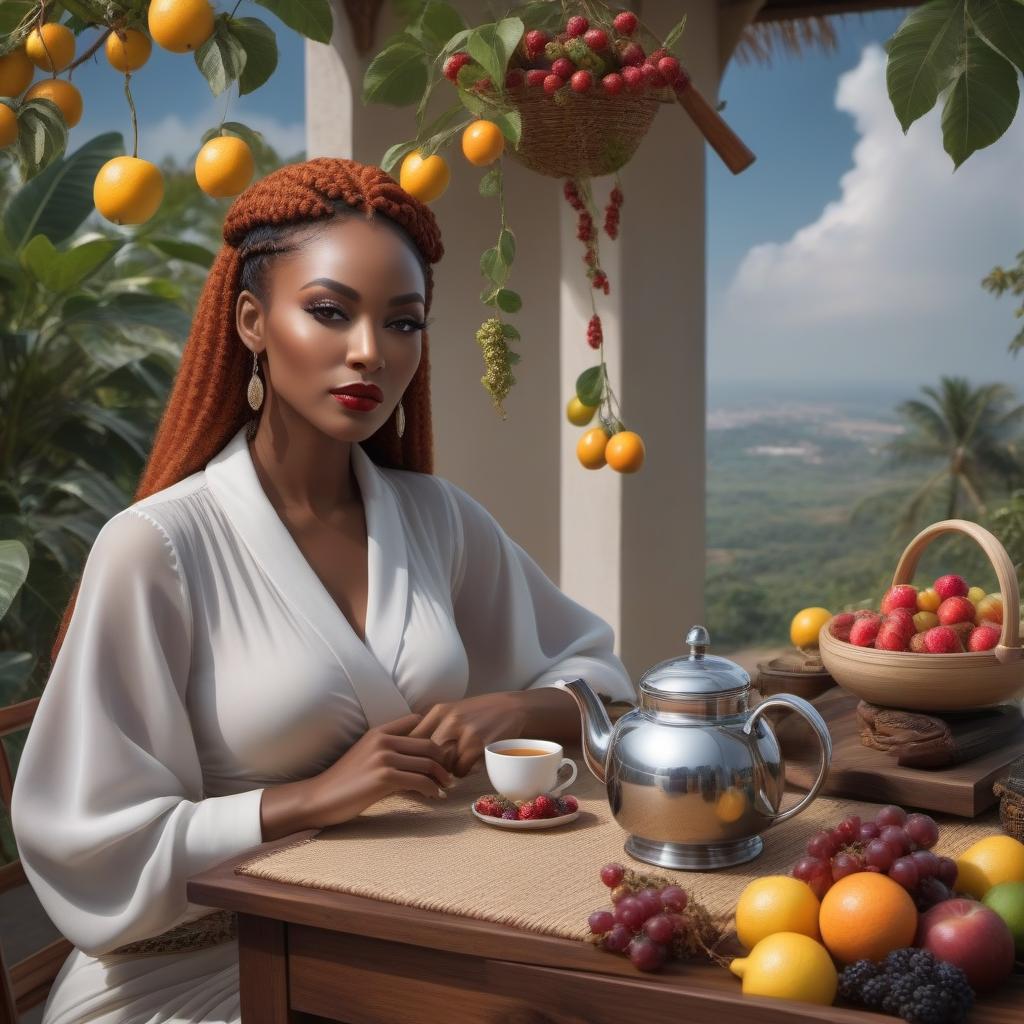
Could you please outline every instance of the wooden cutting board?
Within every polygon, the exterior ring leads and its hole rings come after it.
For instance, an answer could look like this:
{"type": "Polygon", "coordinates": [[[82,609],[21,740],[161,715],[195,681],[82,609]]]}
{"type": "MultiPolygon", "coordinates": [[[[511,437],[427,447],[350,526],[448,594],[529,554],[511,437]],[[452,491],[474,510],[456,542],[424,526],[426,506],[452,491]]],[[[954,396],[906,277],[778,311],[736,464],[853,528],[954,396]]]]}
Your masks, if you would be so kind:
{"type": "MultiPolygon", "coordinates": [[[[828,725],[833,741],[832,769],[820,793],[950,813],[965,817],[975,817],[998,801],[991,789],[995,781],[1005,775],[1010,762],[1024,754],[1024,720],[1013,738],[988,754],[948,768],[926,770],[901,767],[893,756],[864,746],[861,742],[856,708],[859,698],[836,686],[812,702],[828,725]]],[[[786,782],[801,788],[809,788],[817,774],[819,745],[810,730],[797,715],[787,714],[776,729],[786,762],[786,782]]]]}

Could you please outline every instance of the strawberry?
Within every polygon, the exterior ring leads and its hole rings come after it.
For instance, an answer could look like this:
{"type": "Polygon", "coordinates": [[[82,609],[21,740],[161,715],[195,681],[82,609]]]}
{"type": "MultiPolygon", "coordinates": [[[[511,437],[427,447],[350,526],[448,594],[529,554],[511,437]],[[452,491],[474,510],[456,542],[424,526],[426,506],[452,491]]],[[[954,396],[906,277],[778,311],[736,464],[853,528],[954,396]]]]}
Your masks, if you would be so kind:
{"type": "Polygon", "coordinates": [[[856,646],[869,647],[873,645],[882,625],[882,617],[878,615],[870,617],[862,617],[853,623],[850,633],[850,642],[856,646]]]}
{"type": "Polygon", "coordinates": [[[593,76],[590,71],[582,69],[575,72],[570,79],[570,85],[573,90],[578,93],[584,93],[590,91],[593,85],[593,76]]]}
{"type": "Polygon", "coordinates": [[[895,608],[905,608],[916,612],[918,595],[917,588],[910,585],[900,584],[890,588],[883,597],[881,604],[881,610],[883,614],[887,614],[895,608]]]}
{"type": "Polygon", "coordinates": [[[527,71],[526,76],[527,85],[532,87],[543,86],[545,80],[549,73],[546,69],[532,69],[527,71]]]}
{"type": "Polygon", "coordinates": [[[529,59],[536,59],[543,52],[545,47],[549,40],[548,34],[544,31],[535,29],[526,33],[525,38],[526,53],[529,59]]]}
{"type": "Polygon", "coordinates": [[[613,25],[616,31],[624,36],[629,36],[635,31],[638,21],[636,14],[630,11],[623,11],[615,16],[613,20],[613,25]]]}
{"type": "Polygon", "coordinates": [[[566,31],[569,37],[578,37],[583,35],[589,29],[589,23],[587,19],[581,16],[574,16],[569,18],[566,24],[566,31]]]}
{"type": "Polygon", "coordinates": [[[907,607],[898,607],[894,609],[883,618],[883,625],[891,625],[895,627],[909,639],[910,635],[917,631],[914,621],[913,614],[907,607]]]}
{"type": "Polygon", "coordinates": [[[851,627],[856,620],[854,614],[849,612],[836,614],[830,621],[829,626],[829,633],[835,638],[845,642],[849,642],[851,627]]]}
{"type": "Polygon", "coordinates": [[[875,649],[890,651],[907,651],[909,644],[910,636],[898,622],[884,621],[876,636],[875,643],[875,649]]]}
{"type": "Polygon", "coordinates": [[[445,62],[443,68],[443,75],[452,82],[456,82],[459,69],[472,61],[469,54],[464,52],[457,52],[449,57],[445,62]]]}
{"type": "Polygon", "coordinates": [[[533,806],[536,818],[550,818],[558,816],[559,810],[554,798],[548,794],[542,794],[533,799],[533,806]]]}
{"type": "Polygon", "coordinates": [[[931,629],[925,634],[925,646],[928,653],[938,654],[945,653],[957,653],[963,650],[960,639],[955,631],[946,626],[939,626],[931,629]]]}
{"type": "Polygon", "coordinates": [[[916,633],[911,637],[909,645],[909,651],[916,653],[928,653],[927,648],[925,643],[926,631],[916,633]]]}
{"type": "Polygon", "coordinates": [[[951,597],[966,597],[969,589],[967,584],[963,577],[955,574],[949,574],[941,577],[936,580],[933,587],[943,601],[951,597]]]}
{"type": "Polygon", "coordinates": [[[564,808],[564,813],[574,813],[578,808],[578,803],[575,797],[568,795],[567,796],[560,798],[564,808]]]}
{"type": "Polygon", "coordinates": [[[973,624],[976,614],[976,609],[972,602],[964,596],[952,596],[943,600],[936,613],[942,625],[947,626],[961,622],[969,622],[973,624]]]}
{"type": "Polygon", "coordinates": [[[991,625],[980,625],[970,633],[967,647],[971,652],[985,651],[994,648],[1000,639],[1001,628],[991,625]]]}
{"type": "Polygon", "coordinates": [[[612,72],[606,75],[600,80],[605,93],[608,95],[617,95],[622,92],[625,85],[625,80],[621,74],[612,72]]]}
{"type": "Polygon", "coordinates": [[[536,810],[534,802],[527,801],[518,808],[519,820],[532,820],[542,817],[536,810]]]}
{"type": "Polygon", "coordinates": [[[544,80],[543,85],[545,92],[549,94],[554,94],[565,85],[565,80],[556,74],[547,74],[544,80]]]}
{"type": "Polygon", "coordinates": [[[583,37],[586,44],[594,51],[601,51],[607,48],[609,44],[607,33],[601,29],[594,28],[587,31],[583,37]]]}

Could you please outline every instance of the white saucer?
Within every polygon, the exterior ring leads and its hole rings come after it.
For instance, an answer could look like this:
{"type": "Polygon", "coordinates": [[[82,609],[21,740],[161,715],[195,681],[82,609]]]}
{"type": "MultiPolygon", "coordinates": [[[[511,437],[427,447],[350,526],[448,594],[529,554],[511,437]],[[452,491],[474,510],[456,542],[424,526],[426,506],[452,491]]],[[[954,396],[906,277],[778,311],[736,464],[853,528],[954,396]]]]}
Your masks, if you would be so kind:
{"type": "Polygon", "coordinates": [[[579,816],[579,808],[575,811],[552,818],[517,820],[504,819],[482,814],[471,803],[470,808],[475,816],[482,821],[493,826],[501,828],[522,830],[550,828],[571,822],[579,816]]]}

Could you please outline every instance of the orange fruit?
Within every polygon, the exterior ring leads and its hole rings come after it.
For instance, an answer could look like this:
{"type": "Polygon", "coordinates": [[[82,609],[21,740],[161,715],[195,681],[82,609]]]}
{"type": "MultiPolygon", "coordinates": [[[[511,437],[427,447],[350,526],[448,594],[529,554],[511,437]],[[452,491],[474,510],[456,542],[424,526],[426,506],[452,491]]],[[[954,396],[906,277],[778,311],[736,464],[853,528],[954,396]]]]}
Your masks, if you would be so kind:
{"type": "Polygon", "coordinates": [[[129,28],[112,32],[107,38],[104,49],[108,61],[114,69],[123,72],[134,72],[143,66],[151,56],[152,44],[150,39],[145,33],[133,28],[129,28]]]}
{"type": "Polygon", "coordinates": [[[48,99],[55,103],[60,109],[67,126],[71,128],[78,124],[81,119],[83,110],[83,101],[79,90],[72,83],[62,79],[43,79],[31,87],[25,94],[24,101],[35,99],[48,99]]]}
{"type": "Polygon", "coordinates": [[[172,52],[182,53],[198,49],[213,33],[215,28],[214,12],[209,0],[152,0],[148,12],[148,28],[153,40],[163,48],[172,52]]]}
{"type": "Polygon", "coordinates": [[[642,438],[636,432],[626,430],[618,432],[612,436],[608,442],[605,455],[608,464],[613,469],[622,473],[632,473],[638,471],[643,464],[645,453],[645,448],[642,438]]]}
{"type": "Polygon", "coordinates": [[[406,156],[401,165],[399,182],[402,188],[415,198],[424,203],[428,203],[439,197],[446,189],[450,181],[450,170],[445,160],[436,154],[423,159],[419,151],[415,150],[406,156]]]}
{"type": "Polygon", "coordinates": [[[94,182],[93,195],[97,210],[106,218],[116,224],[139,224],[149,219],[159,207],[164,195],[164,185],[162,173],[153,163],[137,157],[119,156],[107,161],[100,169],[94,182]]]}
{"type": "Polygon", "coordinates": [[[581,436],[577,446],[577,456],[580,463],[587,469],[601,469],[606,463],[605,451],[609,442],[608,436],[602,427],[596,427],[587,431],[581,436]]]}
{"type": "Polygon", "coordinates": [[[195,161],[195,176],[200,188],[210,196],[220,198],[238,195],[250,184],[254,171],[254,160],[251,150],[243,139],[233,136],[221,136],[210,139],[200,150],[195,161]]]}
{"type": "Polygon", "coordinates": [[[19,96],[31,82],[35,71],[35,67],[22,48],[11,52],[0,57],[0,96],[19,96]]]}
{"type": "Polygon", "coordinates": [[[829,888],[821,902],[819,925],[824,944],[836,959],[849,965],[859,959],[880,960],[893,950],[911,945],[916,933],[918,921],[917,909],[907,890],[887,876],[880,873],[862,871],[844,877],[829,888]]]}
{"type": "Polygon", "coordinates": [[[567,418],[570,423],[576,426],[585,426],[592,420],[597,409],[597,406],[590,406],[583,404],[577,396],[573,396],[567,404],[566,411],[567,418]]]}
{"type": "Polygon", "coordinates": [[[5,104],[0,103],[0,148],[8,146],[15,142],[18,136],[18,126],[17,115],[10,107],[5,104]]]}
{"type": "Polygon", "coordinates": [[[752,949],[765,937],[781,932],[796,932],[820,942],[819,921],[820,902],[807,883],[789,876],[761,876],[748,884],[741,894],[735,908],[735,926],[738,939],[745,948],[752,949]]]}
{"type": "Polygon", "coordinates": [[[75,52],[75,37],[71,30],[65,26],[54,22],[50,22],[32,30],[26,38],[25,51],[29,59],[38,67],[46,71],[59,72],[65,68],[72,62],[75,52]]]}
{"type": "Polygon", "coordinates": [[[505,139],[501,131],[491,120],[478,119],[467,126],[462,135],[462,150],[467,160],[477,166],[485,166],[495,161],[503,152],[505,139]]]}

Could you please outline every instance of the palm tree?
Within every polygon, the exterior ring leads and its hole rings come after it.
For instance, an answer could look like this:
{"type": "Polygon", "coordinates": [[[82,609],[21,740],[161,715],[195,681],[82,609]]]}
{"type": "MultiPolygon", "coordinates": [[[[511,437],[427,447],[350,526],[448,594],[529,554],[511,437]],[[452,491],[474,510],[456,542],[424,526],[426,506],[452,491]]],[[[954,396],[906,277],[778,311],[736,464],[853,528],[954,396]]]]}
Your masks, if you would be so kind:
{"type": "Polygon", "coordinates": [[[918,519],[927,501],[943,487],[947,488],[946,518],[958,518],[965,503],[977,518],[987,517],[986,494],[996,484],[1006,490],[1020,485],[1024,471],[1019,449],[1021,425],[1024,421],[1024,405],[1017,404],[1015,391],[1003,383],[994,383],[974,388],[964,377],[941,377],[939,389],[928,385],[921,389],[927,400],[913,399],[901,403],[896,410],[907,422],[908,432],[886,445],[891,466],[925,466],[938,464],[936,469],[909,497],[899,514],[899,530],[909,530],[918,519]]]}

